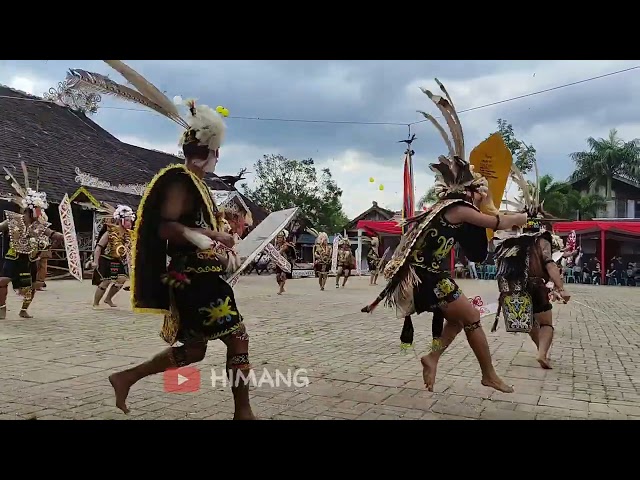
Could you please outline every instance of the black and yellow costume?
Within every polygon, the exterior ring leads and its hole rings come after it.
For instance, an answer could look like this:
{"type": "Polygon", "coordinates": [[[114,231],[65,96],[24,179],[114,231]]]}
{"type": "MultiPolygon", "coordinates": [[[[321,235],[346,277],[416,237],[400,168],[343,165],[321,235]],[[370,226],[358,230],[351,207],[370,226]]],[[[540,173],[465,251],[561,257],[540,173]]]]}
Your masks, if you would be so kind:
{"type": "MultiPolygon", "coordinates": [[[[192,245],[174,245],[159,237],[158,228],[164,220],[160,214],[165,192],[169,186],[179,182],[186,186],[194,201],[192,212],[179,219],[179,223],[192,228],[200,228],[222,231],[223,227],[216,219],[217,208],[206,184],[183,165],[172,165],[159,172],[149,185],[138,210],[133,248],[131,286],[134,311],[164,313],[165,319],[161,334],[162,338],[172,345],[177,341],[184,343],[222,339],[231,334],[244,334],[243,320],[236,304],[233,290],[223,278],[226,273],[226,264],[219,258],[227,254],[219,249],[200,250],[192,245]],[[167,255],[171,260],[167,267],[167,255]]],[[[235,360],[234,368],[246,368],[235,360]]]]}
{"type": "Polygon", "coordinates": [[[28,296],[37,278],[37,263],[42,252],[50,248],[51,242],[50,237],[54,232],[48,228],[51,223],[35,220],[27,226],[24,220],[23,214],[9,211],[4,211],[8,224],[8,236],[3,243],[3,263],[0,277],[10,278],[13,288],[20,294],[28,296]]]}
{"type": "MultiPolygon", "coordinates": [[[[289,263],[290,267],[290,271],[288,272],[284,270],[275,262],[275,277],[278,284],[284,283],[288,279],[292,278],[293,265],[296,255],[294,248],[288,244],[275,245],[281,255],[285,261],[289,263]]],[[[285,238],[284,242],[288,241],[285,238]]]]}
{"type": "Polygon", "coordinates": [[[397,307],[399,318],[424,312],[434,312],[440,307],[456,300],[462,293],[448,271],[443,269],[443,264],[449,258],[451,250],[456,243],[460,243],[467,257],[476,262],[482,262],[486,259],[488,243],[486,235],[486,229],[468,224],[455,225],[448,222],[445,217],[446,210],[452,206],[463,206],[478,210],[475,206],[461,199],[450,199],[439,202],[431,210],[416,218],[416,224],[405,237],[387,266],[384,273],[389,282],[384,292],[387,305],[397,307]]]}
{"type": "Polygon", "coordinates": [[[545,266],[555,261],[551,258],[552,245],[552,235],[548,232],[524,233],[514,238],[507,238],[499,244],[495,251],[495,258],[497,269],[496,276],[500,293],[499,300],[499,308],[492,331],[496,330],[500,312],[502,312],[507,332],[516,332],[529,333],[534,326],[534,315],[551,310],[552,306],[549,297],[550,290],[546,285],[550,278],[545,266]]]}
{"type": "Polygon", "coordinates": [[[515,206],[528,217],[527,224],[520,230],[497,242],[495,251],[496,275],[499,291],[499,305],[492,331],[497,329],[499,316],[502,311],[507,331],[528,333],[536,326],[534,315],[552,310],[552,306],[549,296],[552,290],[547,286],[551,278],[546,268],[550,263],[554,263],[553,252],[562,250],[562,241],[543,227],[544,220],[558,220],[544,210],[543,203],[539,201],[539,187],[538,168],[534,169],[536,176],[536,184],[530,184],[524,177],[518,167],[514,165],[511,170],[512,178],[522,191],[522,203],[515,206]]]}
{"type": "Polygon", "coordinates": [[[381,259],[378,250],[378,245],[372,244],[367,254],[367,261],[370,273],[372,274],[376,273],[380,264],[381,259]]]}
{"type": "Polygon", "coordinates": [[[351,270],[355,268],[355,258],[351,250],[350,244],[347,242],[340,245],[337,258],[337,262],[338,270],[340,270],[346,275],[350,274],[351,270]]]}
{"type": "Polygon", "coordinates": [[[320,244],[316,244],[314,247],[314,270],[320,274],[324,274],[328,273],[331,267],[332,257],[332,247],[328,244],[324,245],[320,244]]]}
{"type": "Polygon", "coordinates": [[[100,255],[97,268],[94,271],[92,278],[92,285],[99,285],[105,280],[110,280],[115,281],[122,276],[128,276],[127,254],[131,249],[131,231],[122,228],[117,225],[105,224],[97,238],[101,239],[105,232],[108,232],[108,241],[107,245],[100,255]]]}

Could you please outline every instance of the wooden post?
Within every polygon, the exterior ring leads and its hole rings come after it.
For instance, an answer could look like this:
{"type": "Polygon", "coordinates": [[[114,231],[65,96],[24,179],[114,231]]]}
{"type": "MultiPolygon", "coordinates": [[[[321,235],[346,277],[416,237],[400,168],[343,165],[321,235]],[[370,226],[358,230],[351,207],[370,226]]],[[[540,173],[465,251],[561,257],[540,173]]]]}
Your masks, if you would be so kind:
{"type": "Polygon", "coordinates": [[[600,258],[601,268],[601,285],[605,285],[605,273],[607,269],[605,261],[605,246],[606,234],[605,230],[601,228],[600,230],[601,252],[600,258]]]}
{"type": "Polygon", "coordinates": [[[359,228],[357,232],[358,236],[358,246],[356,252],[356,265],[357,271],[359,275],[362,275],[362,236],[363,230],[359,228]]]}

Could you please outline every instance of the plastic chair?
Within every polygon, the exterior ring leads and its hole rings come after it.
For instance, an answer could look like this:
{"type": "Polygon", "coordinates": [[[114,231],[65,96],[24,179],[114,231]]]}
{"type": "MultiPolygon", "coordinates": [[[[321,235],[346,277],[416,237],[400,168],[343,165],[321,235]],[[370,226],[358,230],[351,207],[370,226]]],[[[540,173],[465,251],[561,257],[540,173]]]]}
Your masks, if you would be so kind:
{"type": "Polygon", "coordinates": [[[565,283],[575,283],[575,279],[574,275],[573,268],[566,267],[564,271],[564,279],[565,283]]]}
{"type": "Polygon", "coordinates": [[[484,277],[485,280],[490,280],[495,279],[496,271],[496,266],[494,265],[487,265],[484,277]]]}

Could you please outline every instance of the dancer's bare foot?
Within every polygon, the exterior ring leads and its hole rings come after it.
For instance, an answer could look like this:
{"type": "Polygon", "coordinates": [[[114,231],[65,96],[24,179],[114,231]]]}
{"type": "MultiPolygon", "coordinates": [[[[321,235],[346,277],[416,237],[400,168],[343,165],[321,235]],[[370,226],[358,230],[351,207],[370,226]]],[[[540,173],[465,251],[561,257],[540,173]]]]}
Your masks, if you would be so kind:
{"type": "Polygon", "coordinates": [[[257,420],[257,418],[253,413],[251,409],[252,408],[249,408],[245,410],[244,409],[236,411],[234,414],[233,420],[257,420]]]}
{"type": "Polygon", "coordinates": [[[129,410],[126,404],[126,400],[131,386],[131,383],[127,380],[126,375],[123,371],[119,373],[116,373],[109,376],[109,381],[114,389],[116,400],[116,407],[118,408],[126,414],[128,414],[129,410]]]}
{"type": "Polygon", "coordinates": [[[111,307],[116,307],[116,305],[110,300],[106,300],[103,302],[111,307]]]}
{"type": "Polygon", "coordinates": [[[545,358],[541,356],[538,356],[536,360],[537,360],[540,365],[543,369],[552,369],[551,363],[549,358],[545,358]]]}
{"type": "Polygon", "coordinates": [[[494,378],[483,378],[481,381],[482,385],[492,388],[504,393],[514,393],[514,388],[508,385],[497,376],[494,378]]]}
{"type": "Polygon", "coordinates": [[[428,391],[433,392],[433,388],[435,384],[438,363],[436,359],[429,355],[426,355],[421,358],[421,363],[423,367],[423,379],[426,387],[428,391]]]}
{"type": "Polygon", "coordinates": [[[25,310],[20,310],[19,315],[22,318],[34,318],[25,310]]]}

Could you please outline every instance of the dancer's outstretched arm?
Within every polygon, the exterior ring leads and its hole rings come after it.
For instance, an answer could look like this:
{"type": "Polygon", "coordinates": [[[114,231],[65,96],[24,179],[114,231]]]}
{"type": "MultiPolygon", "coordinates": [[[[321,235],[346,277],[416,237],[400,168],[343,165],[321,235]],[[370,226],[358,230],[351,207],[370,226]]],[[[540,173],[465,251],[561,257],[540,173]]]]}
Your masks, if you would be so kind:
{"type": "Polygon", "coordinates": [[[506,230],[516,226],[524,225],[527,220],[527,215],[523,213],[508,215],[499,214],[495,215],[488,215],[480,212],[470,207],[469,206],[454,206],[443,214],[449,222],[454,224],[467,223],[481,227],[496,230],[506,230]]]}

